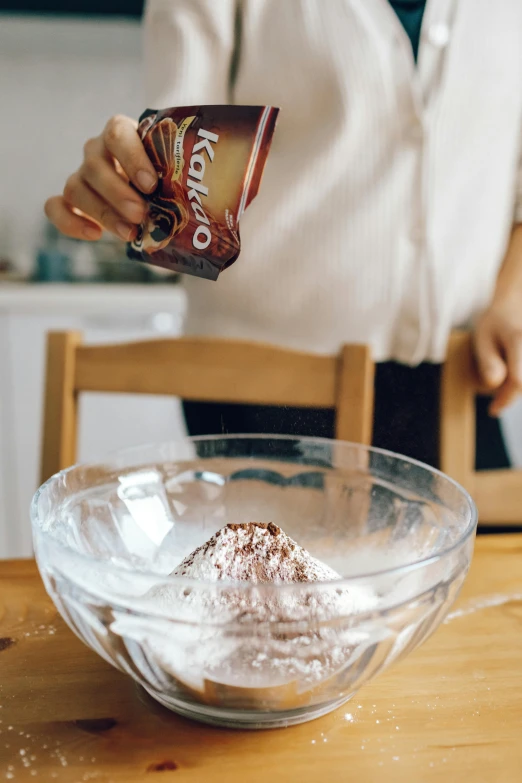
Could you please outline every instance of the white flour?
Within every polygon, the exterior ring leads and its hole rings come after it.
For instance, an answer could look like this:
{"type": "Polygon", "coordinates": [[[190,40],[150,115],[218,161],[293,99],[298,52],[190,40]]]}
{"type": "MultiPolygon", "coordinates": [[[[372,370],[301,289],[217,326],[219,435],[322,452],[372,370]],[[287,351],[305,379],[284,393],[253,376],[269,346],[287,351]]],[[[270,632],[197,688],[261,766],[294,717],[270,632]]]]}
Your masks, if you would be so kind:
{"type": "Polygon", "coordinates": [[[455,620],[473,614],[479,611],[508,604],[522,601],[522,593],[513,593],[509,594],[497,594],[470,599],[466,604],[449,614],[444,621],[445,625],[455,620]]]}
{"type": "Polygon", "coordinates": [[[350,628],[352,615],[372,610],[378,602],[375,594],[363,588],[340,588],[331,583],[321,587],[317,582],[341,579],[337,573],[313,557],[276,526],[251,523],[225,527],[179,565],[172,575],[194,578],[194,588],[165,584],[151,590],[141,603],[143,608],[152,606],[154,613],[180,621],[173,625],[149,620],[146,638],[142,640],[162,669],[196,691],[203,693],[209,682],[244,688],[271,688],[291,684],[297,691],[304,690],[328,677],[347,664],[356,646],[364,643],[366,634],[350,628]]]}

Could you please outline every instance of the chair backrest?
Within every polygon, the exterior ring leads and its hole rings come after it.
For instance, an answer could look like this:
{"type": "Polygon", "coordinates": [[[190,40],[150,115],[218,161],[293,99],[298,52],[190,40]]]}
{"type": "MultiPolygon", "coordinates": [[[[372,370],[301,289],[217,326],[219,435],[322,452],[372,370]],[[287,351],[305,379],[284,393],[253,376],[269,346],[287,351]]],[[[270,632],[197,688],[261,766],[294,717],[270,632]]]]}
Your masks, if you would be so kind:
{"type": "Polygon", "coordinates": [[[480,523],[490,525],[522,525],[522,470],[509,469],[480,471],[475,471],[476,437],[475,397],[481,390],[473,358],[471,335],[464,332],[455,332],[450,339],[447,357],[442,374],[440,424],[440,461],[441,469],[464,486],[470,493],[477,504],[480,523]]]}
{"type": "Polygon", "coordinates": [[[84,345],[79,332],[52,332],[48,336],[41,481],[75,462],[79,392],[89,391],[173,395],[187,400],[336,409],[336,438],[370,445],[372,435],[374,384],[374,366],[367,346],[347,345],[335,356],[320,356],[252,342],[203,338],[164,339],[111,345],[84,345]]]}

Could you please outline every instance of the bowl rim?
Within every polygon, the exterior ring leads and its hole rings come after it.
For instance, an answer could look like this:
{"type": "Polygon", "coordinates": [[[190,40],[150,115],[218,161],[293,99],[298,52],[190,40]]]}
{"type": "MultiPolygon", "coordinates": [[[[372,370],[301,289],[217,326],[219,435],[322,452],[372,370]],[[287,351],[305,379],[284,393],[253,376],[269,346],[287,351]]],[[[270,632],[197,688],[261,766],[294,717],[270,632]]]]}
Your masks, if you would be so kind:
{"type": "Polygon", "coordinates": [[[404,564],[341,577],[340,579],[306,583],[254,583],[248,582],[199,580],[141,569],[135,571],[136,576],[155,580],[159,584],[172,584],[181,587],[189,586],[193,588],[212,586],[212,590],[250,589],[271,591],[320,590],[326,587],[340,588],[377,578],[409,573],[440,561],[462,546],[475,533],[478,522],[478,513],[476,505],[469,492],[458,482],[440,470],[420,461],[389,450],[364,444],[332,438],[277,434],[238,433],[234,434],[193,436],[143,444],[110,451],[102,460],[76,463],[54,474],[39,487],[33,496],[30,506],[30,517],[34,541],[36,530],[57,549],[88,565],[94,563],[110,572],[129,576],[129,569],[86,553],[79,552],[72,547],[59,541],[48,532],[38,527],[38,505],[40,497],[49,487],[75,470],[107,464],[112,459],[144,450],[163,449],[173,445],[214,441],[251,440],[265,441],[270,440],[295,441],[345,447],[367,454],[378,454],[422,469],[430,474],[438,476],[458,490],[467,504],[469,517],[466,525],[457,540],[437,553],[404,564]]]}

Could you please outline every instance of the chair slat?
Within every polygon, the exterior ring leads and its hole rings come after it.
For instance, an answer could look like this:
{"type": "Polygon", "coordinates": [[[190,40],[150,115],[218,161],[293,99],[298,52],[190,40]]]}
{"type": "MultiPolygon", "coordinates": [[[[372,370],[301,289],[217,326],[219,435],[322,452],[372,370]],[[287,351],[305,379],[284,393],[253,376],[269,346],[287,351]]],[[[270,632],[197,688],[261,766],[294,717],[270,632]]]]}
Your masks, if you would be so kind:
{"type": "Polygon", "coordinates": [[[263,344],[243,341],[199,338],[164,339],[112,345],[82,345],[80,333],[65,332],[49,334],[48,344],[44,439],[42,458],[42,480],[75,462],[78,415],[77,399],[80,392],[98,392],[170,395],[190,400],[298,407],[337,408],[337,437],[365,443],[370,443],[373,417],[373,380],[374,366],[368,349],[362,346],[345,346],[339,356],[320,356],[263,344]]]}
{"type": "Polygon", "coordinates": [[[334,407],[336,398],[337,357],[311,355],[256,343],[195,338],[183,338],[129,343],[121,345],[82,346],[78,351],[74,387],[79,391],[120,392],[173,395],[192,400],[271,405],[287,405],[307,407],[334,407]]]}

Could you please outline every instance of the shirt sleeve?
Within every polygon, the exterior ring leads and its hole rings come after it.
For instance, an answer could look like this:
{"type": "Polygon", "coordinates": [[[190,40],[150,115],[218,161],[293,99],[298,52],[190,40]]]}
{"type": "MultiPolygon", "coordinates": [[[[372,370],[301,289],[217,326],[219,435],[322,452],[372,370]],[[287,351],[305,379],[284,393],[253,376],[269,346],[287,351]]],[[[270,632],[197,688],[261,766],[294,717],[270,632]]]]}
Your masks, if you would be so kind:
{"type": "Polygon", "coordinates": [[[158,109],[173,106],[200,104],[219,104],[229,102],[229,85],[231,64],[235,43],[235,21],[237,0],[147,0],[145,9],[144,22],[145,97],[148,108],[158,109]]]}

